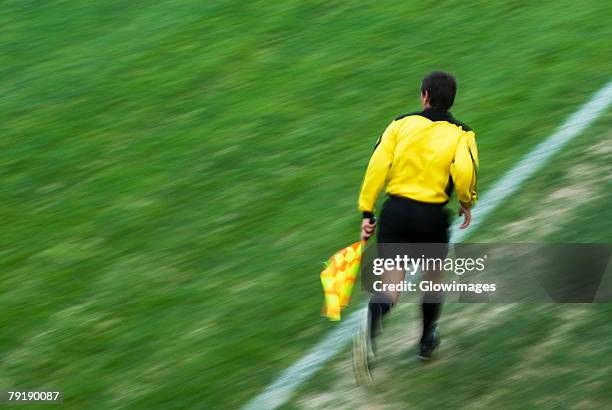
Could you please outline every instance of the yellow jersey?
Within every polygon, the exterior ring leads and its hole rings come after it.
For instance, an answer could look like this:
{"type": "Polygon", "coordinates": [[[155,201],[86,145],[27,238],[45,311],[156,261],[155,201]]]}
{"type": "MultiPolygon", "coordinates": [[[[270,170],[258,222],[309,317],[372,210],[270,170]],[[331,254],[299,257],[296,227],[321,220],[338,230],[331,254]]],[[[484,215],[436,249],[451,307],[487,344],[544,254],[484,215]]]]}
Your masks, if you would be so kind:
{"type": "Polygon", "coordinates": [[[380,191],[386,183],[386,192],[390,195],[404,197],[427,203],[442,204],[447,203],[454,188],[460,202],[466,206],[472,206],[477,201],[477,181],[478,155],[474,132],[466,125],[454,119],[450,113],[428,108],[421,112],[406,114],[395,119],[387,128],[377,143],[368,165],[359,198],[359,210],[363,212],[364,217],[371,217],[380,191]]]}

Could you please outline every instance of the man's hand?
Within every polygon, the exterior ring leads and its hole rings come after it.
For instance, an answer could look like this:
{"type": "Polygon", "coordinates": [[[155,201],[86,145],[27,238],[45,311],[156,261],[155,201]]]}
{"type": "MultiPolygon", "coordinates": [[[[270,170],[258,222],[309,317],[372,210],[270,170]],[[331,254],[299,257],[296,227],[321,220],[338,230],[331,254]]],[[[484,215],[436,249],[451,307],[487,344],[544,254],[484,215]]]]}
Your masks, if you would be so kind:
{"type": "Polygon", "coordinates": [[[463,204],[460,204],[459,213],[458,211],[459,216],[464,216],[464,220],[462,224],[460,225],[460,229],[465,229],[470,225],[471,221],[471,212],[470,207],[463,204]]]}
{"type": "Polygon", "coordinates": [[[363,241],[367,241],[374,233],[376,225],[376,222],[372,223],[370,218],[363,218],[361,226],[361,240],[363,241]]]}

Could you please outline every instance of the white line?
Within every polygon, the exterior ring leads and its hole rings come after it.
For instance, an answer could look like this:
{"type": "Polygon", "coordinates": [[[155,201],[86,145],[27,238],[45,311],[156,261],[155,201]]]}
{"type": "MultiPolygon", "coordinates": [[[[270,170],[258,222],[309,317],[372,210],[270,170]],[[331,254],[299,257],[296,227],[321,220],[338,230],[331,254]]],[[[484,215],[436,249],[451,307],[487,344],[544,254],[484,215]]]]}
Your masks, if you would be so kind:
{"type": "Polygon", "coordinates": [[[355,312],[344,320],[311,349],[308,354],[303,357],[280,375],[275,382],[270,385],[259,395],[252,400],[244,409],[251,410],[274,409],[284,404],[288,401],[295,389],[299,387],[303,382],[307,380],[329,360],[338,354],[339,352],[351,338],[354,327],[359,316],[355,312]]]}
{"type": "MultiPolygon", "coordinates": [[[[554,133],[528,153],[491,188],[480,198],[478,207],[474,209],[470,233],[482,224],[483,220],[512,195],[519,187],[548,161],[552,156],[583,131],[606,110],[612,102],[612,80],[591,97],[591,99],[565,121],[554,133]]],[[[342,322],[320,342],[315,345],[306,355],[287,369],[270,385],[244,407],[245,410],[274,409],[286,403],[298,387],[307,380],[329,360],[338,354],[343,347],[350,341],[354,325],[358,317],[359,309],[342,322]]],[[[452,228],[451,235],[454,243],[462,241],[468,234],[468,230],[458,230],[458,224],[452,228]]]]}

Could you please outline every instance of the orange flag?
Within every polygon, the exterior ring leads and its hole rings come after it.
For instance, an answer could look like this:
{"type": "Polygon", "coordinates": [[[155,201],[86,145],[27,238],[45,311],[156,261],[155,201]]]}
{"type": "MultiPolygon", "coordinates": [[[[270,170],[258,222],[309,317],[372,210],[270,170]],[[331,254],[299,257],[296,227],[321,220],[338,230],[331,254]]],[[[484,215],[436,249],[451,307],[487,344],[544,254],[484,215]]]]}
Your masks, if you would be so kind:
{"type": "Polygon", "coordinates": [[[333,321],[337,321],[341,319],[341,310],[349,304],[353,286],[359,271],[361,262],[362,252],[365,247],[365,242],[357,242],[347,247],[342,249],[329,258],[325,264],[325,268],[320,275],[322,284],[324,291],[324,304],[322,310],[322,315],[333,321]]]}

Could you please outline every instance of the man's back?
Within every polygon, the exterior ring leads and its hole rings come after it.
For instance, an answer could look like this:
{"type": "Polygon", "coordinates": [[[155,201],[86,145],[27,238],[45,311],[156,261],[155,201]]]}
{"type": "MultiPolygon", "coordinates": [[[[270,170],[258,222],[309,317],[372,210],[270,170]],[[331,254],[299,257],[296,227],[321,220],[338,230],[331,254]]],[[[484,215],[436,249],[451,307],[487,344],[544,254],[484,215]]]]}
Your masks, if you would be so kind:
{"type": "Polygon", "coordinates": [[[360,198],[360,209],[365,212],[373,208],[375,198],[386,181],[388,194],[408,198],[422,202],[440,204],[448,201],[452,191],[456,189],[460,202],[471,203],[475,201],[476,169],[478,165],[478,157],[474,134],[469,127],[457,121],[447,112],[442,112],[431,109],[427,109],[421,112],[408,114],[397,118],[389,125],[376,147],[369,164],[360,198]]]}

